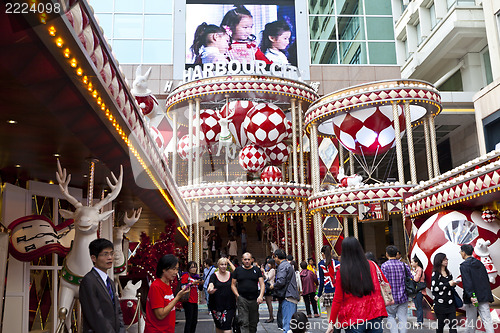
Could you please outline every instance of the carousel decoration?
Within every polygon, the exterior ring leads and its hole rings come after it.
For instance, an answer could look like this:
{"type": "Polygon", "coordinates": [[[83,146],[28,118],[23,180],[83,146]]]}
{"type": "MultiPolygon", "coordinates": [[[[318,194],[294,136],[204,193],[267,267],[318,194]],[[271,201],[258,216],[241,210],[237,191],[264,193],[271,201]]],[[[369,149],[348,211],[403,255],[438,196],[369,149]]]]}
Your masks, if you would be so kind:
{"type": "Polygon", "coordinates": [[[138,332],[144,332],[145,322],[145,318],[141,308],[141,295],[138,291],[142,284],[142,280],[140,280],[134,284],[130,279],[126,285],[121,292],[121,296],[119,300],[122,312],[124,324],[125,324],[127,333],[138,332]]]}
{"type": "Polygon", "coordinates": [[[151,120],[156,117],[159,113],[159,104],[156,98],[148,87],[148,83],[149,77],[151,73],[152,68],[151,67],[147,70],[146,74],[142,75],[141,66],[136,67],[136,76],[133,82],[133,87],[131,91],[142,111],[143,115],[147,117],[148,120],[151,120]]]}
{"type": "MultiPolygon", "coordinates": [[[[307,219],[305,202],[312,191],[305,178],[303,160],[299,162],[299,157],[292,158],[291,150],[299,151],[299,139],[293,142],[292,138],[304,137],[299,124],[308,105],[318,97],[313,89],[303,82],[266,75],[255,76],[238,74],[229,76],[217,76],[186,82],[175,89],[166,100],[167,115],[172,120],[175,129],[184,127],[194,129],[192,143],[194,147],[206,136],[218,138],[209,143],[218,144],[216,155],[209,151],[201,156],[195,154],[190,158],[185,152],[179,161],[172,160],[172,170],[187,169],[187,175],[173,175],[178,181],[181,194],[191,207],[192,219],[188,227],[182,230],[189,236],[189,260],[199,260],[203,250],[192,244],[202,244],[203,229],[207,227],[203,221],[218,214],[234,215],[238,214],[247,215],[261,214],[283,216],[284,224],[291,223],[290,230],[293,237],[307,233],[307,225],[299,222],[307,219]],[[205,127],[202,109],[214,110],[218,126],[205,127]],[[299,163],[302,175],[300,180],[288,174],[292,167],[297,169],[296,174],[299,178],[299,163]],[[291,123],[287,118],[287,114],[293,118],[291,123]],[[294,128],[300,131],[292,136],[294,128]],[[219,155],[224,151],[224,156],[219,155]]],[[[179,154],[189,140],[183,137],[177,142],[179,154]]],[[[296,243],[287,245],[293,246],[294,251],[302,251],[296,243]]]]}
{"type": "Polygon", "coordinates": [[[125,224],[114,228],[113,229],[114,261],[114,267],[115,279],[118,283],[118,276],[123,276],[127,274],[127,259],[129,247],[128,244],[128,240],[125,239],[127,234],[130,230],[133,225],[139,220],[143,208],[139,208],[132,213],[130,218],[126,212],[123,220],[125,224]]]}

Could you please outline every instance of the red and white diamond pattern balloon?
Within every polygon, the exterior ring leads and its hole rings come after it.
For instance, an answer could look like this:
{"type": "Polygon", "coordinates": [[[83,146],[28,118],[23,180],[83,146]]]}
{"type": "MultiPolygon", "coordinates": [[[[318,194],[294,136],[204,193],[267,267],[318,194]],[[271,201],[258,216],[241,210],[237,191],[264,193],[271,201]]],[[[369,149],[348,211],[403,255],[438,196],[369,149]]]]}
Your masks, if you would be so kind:
{"type": "Polygon", "coordinates": [[[254,145],[247,145],[240,151],[239,158],[239,163],[241,167],[247,171],[252,172],[257,172],[264,168],[266,160],[266,156],[263,149],[254,145]]]}
{"type": "Polygon", "coordinates": [[[220,112],[223,117],[226,117],[227,113],[233,114],[230,118],[229,129],[235,140],[237,146],[240,148],[244,147],[248,142],[247,134],[245,130],[242,126],[247,114],[257,103],[251,101],[243,100],[238,101],[231,101],[224,106],[220,112]]]}
{"type": "Polygon", "coordinates": [[[164,147],[165,143],[164,138],[161,132],[154,126],[150,126],[150,133],[154,142],[155,142],[160,149],[161,149],[164,147]]]}
{"type": "Polygon", "coordinates": [[[290,149],[285,143],[281,142],[274,146],[265,148],[265,152],[268,158],[271,165],[281,165],[281,164],[286,162],[288,158],[290,151],[290,149]]]}
{"type": "Polygon", "coordinates": [[[490,223],[494,222],[496,219],[496,215],[494,211],[490,209],[487,209],[482,212],[482,218],[485,222],[490,223]]]}
{"type": "Polygon", "coordinates": [[[269,147],[274,146],[283,140],[288,135],[287,130],[287,120],[282,110],[273,104],[258,103],[253,109],[249,111],[243,125],[249,140],[260,147],[269,147]]]}
{"type": "Polygon", "coordinates": [[[275,166],[268,166],[263,169],[263,170],[261,174],[261,179],[262,181],[273,182],[280,182],[282,179],[282,174],[281,169],[275,166]]]}
{"type": "Polygon", "coordinates": [[[286,138],[288,139],[292,139],[292,122],[288,119],[286,119],[286,126],[287,134],[286,138]]]}
{"type": "MultiPolygon", "coordinates": [[[[187,160],[189,156],[189,135],[185,134],[179,141],[177,145],[177,151],[179,155],[183,160],[187,160]]],[[[199,156],[202,156],[205,151],[205,147],[202,143],[201,149],[199,151],[199,156]]],[[[193,147],[195,148],[195,144],[196,139],[193,135],[193,147]]],[[[194,150],[194,154],[196,153],[196,149],[195,149],[194,150]]],[[[192,158],[196,158],[195,154],[192,158]]]]}
{"type": "MultiPolygon", "coordinates": [[[[221,128],[220,129],[219,119],[215,111],[210,109],[204,109],[200,111],[200,140],[205,142],[211,144],[216,142],[217,136],[220,132],[221,128]]],[[[195,134],[196,126],[193,126],[193,134],[195,134]]],[[[196,116],[194,116],[193,123],[194,125],[196,121],[196,116]]]]}
{"type": "MultiPolygon", "coordinates": [[[[333,119],[334,130],[335,134],[345,148],[356,154],[373,155],[384,153],[394,146],[395,142],[395,132],[392,120],[392,106],[381,106],[352,112],[338,116],[333,119]]],[[[400,130],[402,133],[405,129],[404,115],[401,108],[399,108],[399,116],[400,130]]]]}

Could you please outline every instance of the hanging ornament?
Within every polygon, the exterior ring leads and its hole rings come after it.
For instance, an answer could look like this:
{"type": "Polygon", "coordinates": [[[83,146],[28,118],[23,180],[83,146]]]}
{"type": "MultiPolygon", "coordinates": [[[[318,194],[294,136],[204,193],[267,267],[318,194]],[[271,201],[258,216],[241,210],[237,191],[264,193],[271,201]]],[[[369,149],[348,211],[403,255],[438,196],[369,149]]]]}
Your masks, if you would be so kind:
{"type": "Polygon", "coordinates": [[[260,103],[250,110],[247,115],[243,124],[245,130],[249,140],[260,147],[269,147],[277,145],[280,142],[287,136],[286,121],[287,121],[284,113],[278,106],[271,104],[260,103]]]}
{"type": "Polygon", "coordinates": [[[268,166],[263,169],[263,170],[261,174],[261,179],[262,181],[271,182],[278,182],[282,181],[282,174],[281,169],[275,166],[268,166]]]}
{"type": "Polygon", "coordinates": [[[496,219],[496,215],[494,211],[490,209],[485,209],[482,213],[481,217],[485,222],[490,223],[494,222],[496,219]]]}
{"type": "Polygon", "coordinates": [[[252,145],[246,145],[240,152],[239,159],[239,163],[241,167],[247,171],[252,172],[257,172],[264,168],[266,160],[266,156],[264,150],[258,146],[252,145]]]}

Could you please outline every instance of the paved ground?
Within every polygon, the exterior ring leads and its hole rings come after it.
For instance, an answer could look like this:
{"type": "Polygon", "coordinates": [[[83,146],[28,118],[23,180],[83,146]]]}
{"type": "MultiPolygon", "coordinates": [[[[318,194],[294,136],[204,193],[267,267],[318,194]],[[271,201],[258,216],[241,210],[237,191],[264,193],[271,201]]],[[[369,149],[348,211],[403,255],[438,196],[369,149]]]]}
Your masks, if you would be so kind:
{"type": "MultiPolygon", "coordinates": [[[[215,332],[215,329],[212,318],[208,313],[206,305],[200,305],[199,310],[199,317],[196,332],[202,332],[204,333],[215,332]]],[[[261,304],[259,308],[260,320],[258,327],[257,332],[270,332],[283,333],[278,328],[275,319],[274,323],[264,323],[265,320],[269,318],[266,304],[261,304]]],[[[310,318],[310,328],[307,332],[314,333],[325,333],[327,326],[326,312],[323,312],[321,318],[310,318]]],[[[407,330],[407,333],[431,333],[436,331],[436,321],[425,319],[423,328],[415,329],[411,328],[407,330]]],[[[177,320],[175,332],[178,333],[182,333],[184,328],[184,313],[180,311],[176,312],[177,320]]],[[[298,307],[298,311],[306,312],[304,302],[299,302],[298,307]]],[[[409,326],[413,327],[413,323],[416,321],[414,316],[408,316],[409,326]]],[[[277,302],[273,302],[274,314],[275,316],[277,312],[277,302]]],[[[464,328],[459,328],[458,332],[464,332],[464,328]]],[[[389,329],[384,329],[384,332],[389,332],[389,329]]]]}

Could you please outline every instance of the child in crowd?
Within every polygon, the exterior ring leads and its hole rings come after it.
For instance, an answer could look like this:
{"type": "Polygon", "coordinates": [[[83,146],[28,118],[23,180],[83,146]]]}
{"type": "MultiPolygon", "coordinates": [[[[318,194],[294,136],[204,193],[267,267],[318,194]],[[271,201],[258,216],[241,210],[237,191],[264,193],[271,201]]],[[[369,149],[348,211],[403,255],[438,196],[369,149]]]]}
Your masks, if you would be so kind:
{"type": "Polygon", "coordinates": [[[195,57],[194,64],[213,63],[221,62],[226,63],[227,59],[226,53],[229,47],[229,37],[223,28],[215,25],[204,22],[198,26],[195,32],[193,44],[191,50],[195,57]]]}
{"type": "Polygon", "coordinates": [[[290,42],[291,35],[291,31],[290,27],[286,21],[280,20],[266,24],[263,34],[260,46],[261,51],[263,52],[267,59],[274,63],[281,65],[285,65],[289,63],[288,59],[284,52],[288,46],[290,42]]]}
{"type": "Polygon", "coordinates": [[[231,39],[231,44],[228,53],[231,60],[246,61],[247,63],[253,60],[262,60],[269,64],[271,63],[256,45],[255,42],[255,37],[252,33],[253,29],[253,17],[249,10],[240,4],[225,14],[220,26],[224,28],[231,39]]]}

